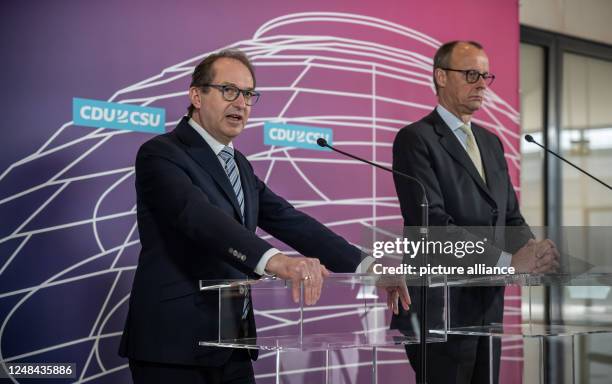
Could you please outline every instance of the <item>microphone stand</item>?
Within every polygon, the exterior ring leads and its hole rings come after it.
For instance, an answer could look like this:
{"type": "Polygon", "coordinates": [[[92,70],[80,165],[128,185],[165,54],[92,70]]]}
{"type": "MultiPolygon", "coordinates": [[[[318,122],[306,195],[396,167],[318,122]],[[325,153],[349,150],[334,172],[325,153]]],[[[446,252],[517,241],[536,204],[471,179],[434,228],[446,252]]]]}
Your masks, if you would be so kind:
{"type": "MultiPolygon", "coordinates": [[[[612,187],[583,169],[564,158],[564,157],[549,149],[545,146],[537,142],[531,135],[528,134],[524,137],[527,142],[535,144],[547,152],[571,166],[580,172],[601,184],[612,191],[612,187]]],[[[558,295],[559,293],[551,287],[547,287],[546,294],[546,299],[547,299],[545,315],[549,322],[550,318],[560,316],[560,308],[554,308],[552,304],[551,295],[558,295]]],[[[550,350],[551,356],[554,360],[554,355],[559,352],[556,347],[548,346],[550,350]]],[[[554,378],[559,374],[549,366],[547,372],[554,378]]]]}
{"type": "Polygon", "coordinates": [[[530,134],[525,135],[525,141],[535,144],[543,149],[547,152],[553,155],[568,164],[587,176],[603,185],[612,191],[612,187],[596,177],[590,174],[590,173],[574,164],[568,160],[549,149],[537,142],[535,140],[530,134]]]}
{"type": "MultiPolygon", "coordinates": [[[[333,151],[356,160],[405,178],[417,183],[422,188],[421,217],[421,226],[418,230],[426,244],[429,240],[429,224],[428,215],[429,205],[425,188],[420,180],[407,174],[359,157],[329,145],[324,138],[317,138],[317,145],[328,148],[333,151]]],[[[421,280],[422,284],[420,303],[421,320],[419,324],[419,353],[421,357],[419,373],[417,379],[417,383],[422,384],[426,384],[427,376],[427,368],[426,359],[428,326],[427,325],[427,299],[428,274],[424,273],[421,280]]],[[[425,247],[422,259],[422,266],[427,267],[428,259],[428,247],[425,247]]]]}

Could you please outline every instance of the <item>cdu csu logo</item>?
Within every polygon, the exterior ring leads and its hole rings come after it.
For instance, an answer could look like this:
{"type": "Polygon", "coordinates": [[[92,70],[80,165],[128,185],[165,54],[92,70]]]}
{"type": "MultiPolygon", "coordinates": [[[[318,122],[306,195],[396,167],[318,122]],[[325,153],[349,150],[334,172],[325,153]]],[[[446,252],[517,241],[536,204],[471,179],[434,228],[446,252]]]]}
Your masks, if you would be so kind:
{"type": "Polygon", "coordinates": [[[73,121],[75,125],[109,128],[152,133],[165,133],[165,110],[161,108],[146,107],[79,98],[73,98],[73,121]]]}
{"type": "Polygon", "coordinates": [[[317,150],[328,150],[330,149],[320,147],[317,143],[317,138],[323,138],[331,145],[333,145],[332,141],[333,133],[332,129],[328,128],[321,128],[280,123],[264,122],[264,144],[268,145],[293,147],[317,150]]]}

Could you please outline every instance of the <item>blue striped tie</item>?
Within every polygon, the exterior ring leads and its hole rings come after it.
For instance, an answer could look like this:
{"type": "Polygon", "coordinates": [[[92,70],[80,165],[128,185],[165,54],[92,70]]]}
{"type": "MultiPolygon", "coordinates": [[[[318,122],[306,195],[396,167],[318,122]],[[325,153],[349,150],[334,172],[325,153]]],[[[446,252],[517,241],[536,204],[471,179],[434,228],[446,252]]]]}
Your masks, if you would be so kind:
{"type": "Polygon", "coordinates": [[[225,171],[228,176],[230,182],[237,198],[240,209],[241,215],[244,222],[244,196],[238,171],[237,165],[234,158],[234,149],[228,146],[225,146],[218,155],[222,159],[225,164],[225,171]]]}
{"type": "MultiPolygon", "coordinates": [[[[234,149],[228,146],[225,146],[218,155],[222,159],[225,164],[225,171],[229,179],[239,204],[243,222],[244,222],[244,196],[238,171],[237,165],[234,158],[234,149]]],[[[246,319],[251,305],[249,288],[247,286],[244,292],[245,299],[243,303],[242,316],[242,320],[246,319]]]]}

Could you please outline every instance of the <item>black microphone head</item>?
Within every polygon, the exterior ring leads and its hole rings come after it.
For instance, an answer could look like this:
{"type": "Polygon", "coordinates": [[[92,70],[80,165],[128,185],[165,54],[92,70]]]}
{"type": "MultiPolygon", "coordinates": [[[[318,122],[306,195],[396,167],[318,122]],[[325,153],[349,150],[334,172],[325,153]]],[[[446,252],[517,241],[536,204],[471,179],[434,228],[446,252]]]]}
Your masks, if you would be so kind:
{"type": "Polygon", "coordinates": [[[531,135],[527,134],[526,136],[525,134],[525,140],[528,142],[533,143],[534,141],[533,137],[531,135]]]}
{"type": "Polygon", "coordinates": [[[317,144],[322,147],[327,147],[327,141],[323,138],[321,137],[317,139],[317,144]]]}

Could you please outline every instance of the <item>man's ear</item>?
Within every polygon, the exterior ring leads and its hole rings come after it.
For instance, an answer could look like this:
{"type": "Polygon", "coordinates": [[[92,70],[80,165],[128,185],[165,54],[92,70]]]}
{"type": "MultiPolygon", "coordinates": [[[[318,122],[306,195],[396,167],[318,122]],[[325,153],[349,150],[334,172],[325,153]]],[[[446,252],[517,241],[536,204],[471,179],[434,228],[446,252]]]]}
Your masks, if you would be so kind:
{"type": "Polygon", "coordinates": [[[199,88],[195,87],[190,87],[189,90],[189,96],[192,106],[197,109],[201,109],[202,103],[201,97],[200,95],[199,88]]]}
{"type": "Polygon", "coordinates": [[[434,73],[435,75],[436,82],[438,85],[438,87],[444,87],[446,86],[447,78],[447,72],[439,68],[436,68],[434,73]]]}

